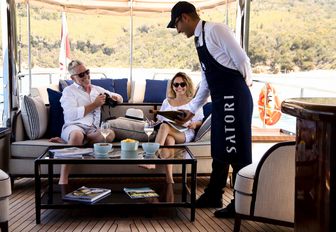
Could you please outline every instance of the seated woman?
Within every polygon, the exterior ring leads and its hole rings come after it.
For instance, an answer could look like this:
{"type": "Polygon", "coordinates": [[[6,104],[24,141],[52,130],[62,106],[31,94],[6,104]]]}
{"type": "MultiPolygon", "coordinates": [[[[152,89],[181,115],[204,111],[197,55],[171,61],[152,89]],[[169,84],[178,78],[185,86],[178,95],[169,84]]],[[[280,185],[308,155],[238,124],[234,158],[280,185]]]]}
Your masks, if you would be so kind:
{"type": "MultiPolygon", "coordinates": [[[[194,89],[193,84],[189,76],[182,72],[178,72],[173,78],[170,84],[168,96],[163,102],[160,111],[181,110],[190,110],[189,102],[190,102],[194,95],[194,89]]],[[[189,142],[193,140],[195,136],[195,129],[201,126],[203,117],[203,113],[200,109],[191,120],[183,124],[183,126],[188,127],[188,130],[181,132],[175,129],[168,124],[164,123],[161,124],[156,137],[155,141],[161,145],[172,145],[181,143],[185,143],[189,142]]],[[[166,179],[167,183],[174,183],[172,172],[172,165],[166,165],[166,179]]],[[[162,116],[158,115],[157,119],[163,122],[169,120],[162,116]]]]}

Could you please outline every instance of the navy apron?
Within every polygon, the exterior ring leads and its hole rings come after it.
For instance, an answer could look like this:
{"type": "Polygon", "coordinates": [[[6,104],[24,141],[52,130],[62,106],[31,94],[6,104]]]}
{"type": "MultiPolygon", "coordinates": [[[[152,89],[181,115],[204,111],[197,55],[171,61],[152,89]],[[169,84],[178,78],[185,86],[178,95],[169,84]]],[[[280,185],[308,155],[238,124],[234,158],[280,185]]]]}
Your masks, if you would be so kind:
{"type": "Polygon", "coordinates": [[[195,37],[195,42],[200,62],[208,84],[212,100],[211,138],[211,154],[213,159],[223,163],[244,164],[246,165],[252,163],[251,146],[251,125],[253,106],[253,100],[249,89],[242,75],[239,71],[225,67],[216,61],[209,52],[206,46],[204,29],[205,21],[202,21],[202,34],[203,46],[197,46],[198,37],[195,37]]]}

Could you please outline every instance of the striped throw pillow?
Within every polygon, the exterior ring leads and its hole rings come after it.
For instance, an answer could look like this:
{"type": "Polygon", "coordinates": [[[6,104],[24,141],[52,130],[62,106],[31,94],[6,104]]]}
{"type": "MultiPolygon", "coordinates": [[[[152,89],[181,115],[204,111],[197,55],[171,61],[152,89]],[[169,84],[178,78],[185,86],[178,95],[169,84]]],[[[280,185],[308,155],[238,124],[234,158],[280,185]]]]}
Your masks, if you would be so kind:
{"type": "Polygon", "coordinates": [[[21,109],[23,122],[26,133],[28,137],[32,140],[41,138],[45,133],[47,129],[48,121],[47,109],[43,101],[40,97],[34,97],[24,96],[22,103],[21,109]]]}

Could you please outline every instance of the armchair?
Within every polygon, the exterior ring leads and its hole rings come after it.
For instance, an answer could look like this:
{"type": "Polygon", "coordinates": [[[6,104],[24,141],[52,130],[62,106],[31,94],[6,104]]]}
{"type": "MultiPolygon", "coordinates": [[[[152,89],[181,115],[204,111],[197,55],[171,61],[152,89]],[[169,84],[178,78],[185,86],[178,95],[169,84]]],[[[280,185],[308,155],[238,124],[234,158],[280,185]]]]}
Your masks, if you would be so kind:
{"type": "Polygon", "coordinates": [[[234,228],[235,232],[240,231],[241,220],[244,219],[258,221],[286,226],[294,226],[294,194],[295,172],[295,142],[282,142],[274,145],[266,152],[257,164],[251,164],[245,167],[238,172],[234,188],[235,192],[235,206],[236,214],[234,228]]]}
{"type": "Polygon", "coordinates": [[[9,177],[5,172],[0,169],[0,230],[3,232],[7,232],[8,230],[9,210],[9,200],[8,198],[11,194],[11,185],[9,177]]]}

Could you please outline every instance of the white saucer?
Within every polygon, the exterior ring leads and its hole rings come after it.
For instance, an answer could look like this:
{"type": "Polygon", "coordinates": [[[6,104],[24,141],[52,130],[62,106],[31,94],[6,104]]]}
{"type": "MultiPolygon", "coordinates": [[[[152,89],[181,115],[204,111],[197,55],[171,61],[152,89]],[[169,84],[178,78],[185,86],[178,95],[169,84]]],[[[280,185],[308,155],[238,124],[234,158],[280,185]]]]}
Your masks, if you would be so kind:
{"type": "Polygon", "coordinates": [[[98,158],[105,158],[109,157],[108,153],[94,153],[94,156],[98,158]]]}
{"type": "Polygon", "coordinates": [[[157,158],[155,154],[156,153],[144,153],[144,158],[157,158]]]}

